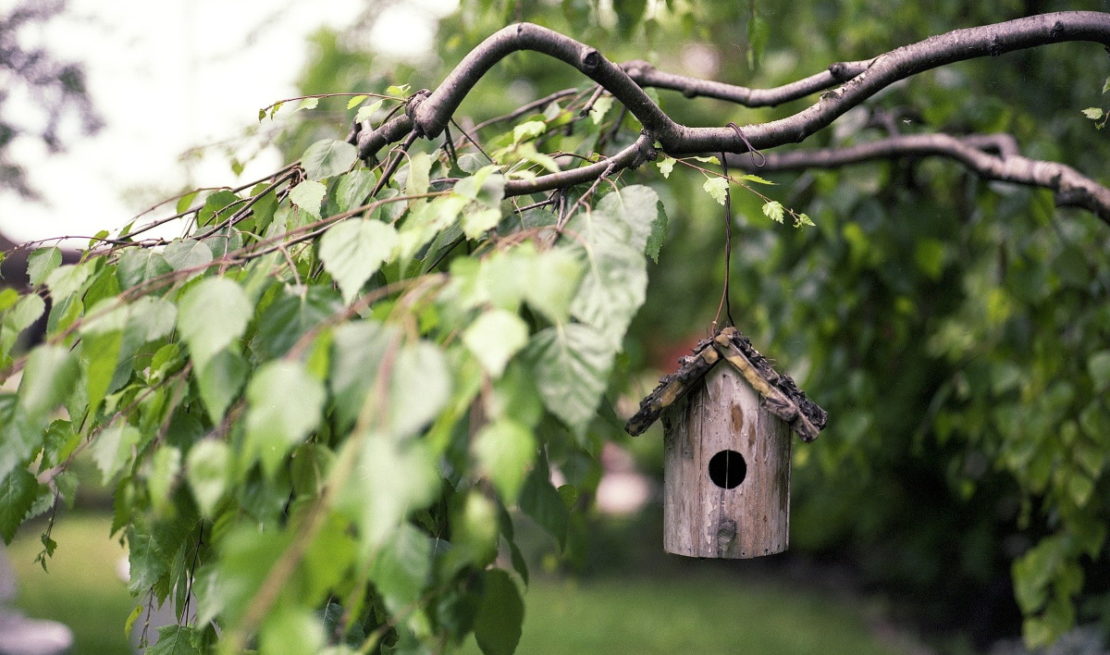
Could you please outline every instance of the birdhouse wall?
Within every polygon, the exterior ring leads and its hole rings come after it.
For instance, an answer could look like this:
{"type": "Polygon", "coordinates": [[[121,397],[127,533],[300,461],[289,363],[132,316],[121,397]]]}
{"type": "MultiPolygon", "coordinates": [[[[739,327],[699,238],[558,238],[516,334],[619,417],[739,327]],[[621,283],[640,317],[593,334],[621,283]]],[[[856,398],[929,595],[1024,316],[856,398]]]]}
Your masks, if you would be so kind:
{"type": "Polygon", "coordinates": [[[704,387],[692,390],[684,400],[664,413],[665,444],[664,547],[667,553],[706,558],[750,558],[782,552],[788,547],[791,432],[787,424],[760,406],[758,395],[734,368],[719,362],[703,379],[704,387]]]}

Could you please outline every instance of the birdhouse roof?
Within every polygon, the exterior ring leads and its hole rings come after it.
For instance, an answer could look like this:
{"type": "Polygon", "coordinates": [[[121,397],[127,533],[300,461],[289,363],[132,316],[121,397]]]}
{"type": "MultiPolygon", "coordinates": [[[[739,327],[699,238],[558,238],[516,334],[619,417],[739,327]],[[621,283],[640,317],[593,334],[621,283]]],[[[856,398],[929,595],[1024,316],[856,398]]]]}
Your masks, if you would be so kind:
{"type": "Polygon", "coordinates": [[[727,326],[712,338],[701,341],[691,355],[681,358],[679,369],[661,379],[655,390],[641,401],[639,409],[628,421],[625,428],[628,433],[634,436],[641,434],[656,421],[664,410],[686,395],[706,373],[722,360],[734,367],[761,397],[761,405],[787,423],[804,442],[814,441],[827,422],[827,412],[804,394],[790,377],[776,372],[769,363],[735,327],[727,326]]]}

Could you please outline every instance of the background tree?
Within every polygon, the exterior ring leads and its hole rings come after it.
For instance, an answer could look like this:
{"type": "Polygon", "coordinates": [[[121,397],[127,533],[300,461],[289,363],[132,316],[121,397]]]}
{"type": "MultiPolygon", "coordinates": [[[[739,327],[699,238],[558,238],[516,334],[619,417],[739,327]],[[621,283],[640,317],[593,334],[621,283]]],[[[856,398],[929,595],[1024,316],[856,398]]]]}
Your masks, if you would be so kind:
{"type": "Polygon", "coordinates": [[[196,650],[215,643],[230,653],[247,644],[424,651],[448,648],[473,631],[488,654],[513,651],[528,572],[514,540],[513,507],[530,515],[562,544],[575,539],[577,500],[597,486],[600,445],[622,437],[612,400],[646,387],[651,355],[711,323],[722,278],[720,203],[730,200],[737,217],[732,300],[740,326],[774,349],[834,417],[827,437],[799,454],[795,544],[808,551],[851,556],[875,581],[913,592],[930,621],[958,621],[961,607],[1007,607],[986,603],[1010,568],[1028,643],[1046,643],[1075,622],[1105,612],[1106,440],[1110,434],[1105,188],[1077,171],[1097,171],[1106,154],[1094,121],[1106,66],[1039,46],[1062,41],[1110,42],[1110,15],[1097,13],[1054,14],[976,28],[893,50],[931,33],[1012,18],[1025,7],[941,9],[861,3],[776,13],[769,8],[631,4],[609,13],[589,3],[566,2],[554,18],[537,6],[473,3],[442,25],[444,61],[460,64],[444,82],[440,70],[373,72],[376,62],[321,34],[321,57],[304,78],[309,95],[261,111],[263,121],[295,108],[355,111],[358,128],[337,140],[335,122],[311,122],[291,132],[287,147],[299,161],[258,182],[180,199],[173,217],[189,224],[189,237],[165,242],[133,224],[99,242],[78,265],[61,265],[55,248],[30,256],[29,280],[52,299],[47,343],[20,357],[10,352],[15,336],[44,310],[41,295],[1,292],[3,369],[23,373],[18,392],[0,397],[3,536],[74,493],[68,462],[88,449],[116,491],[116,525],[130,545],[133,592],[198,607],[197,619],[161,629],[161,643],[196,650]],[[731,86],[670,74],[666,62],[696,59],[697,49],[731,86]],[[653,65],[609,63],[644,54],[620,50],[630,36],[650,46],[653,65]],[[725,151],[733,168],[760,168],[725,180],[714,156],[725,151]],[[541,20],[557,31],[522,24],[480,39],[515,18],[541,20]],[[812,134],[803,154],[770,152],[812,134]],[[696,102],[659,88],[719,98],[696,102]],[[558,490],[549,481],[553,465],[567,478],[558,490]],[[745,44],[723,26],[747,25],[745,44]],[[764,175],[802,168],[767,186],[764,175]],[[970,60],[900,83],[913,73],[970,60]]]}
{"type": "Polygon", "coordinates": [[[60,61],[27,36],[34,27],[43,25],[63,9],[64,1],[42,2],[25,1],[16,3],[0,15],[0,81],[4,82],[0,95],[0,190],[17,193],[29,198],[38,196],[38,191],[27,182],[24,167],[12,156],[12,146],[20,139],[40,142],[53,153],[64,148],[63,124],[68,118],[76,119],[79,134],[92,134],[102,123],[93,108],[87,92],[83,67],[76,62],[60,61]],[[30,121],[14,119],[8,107],[13,101],[32,104],[39,109],[30,121]]]}

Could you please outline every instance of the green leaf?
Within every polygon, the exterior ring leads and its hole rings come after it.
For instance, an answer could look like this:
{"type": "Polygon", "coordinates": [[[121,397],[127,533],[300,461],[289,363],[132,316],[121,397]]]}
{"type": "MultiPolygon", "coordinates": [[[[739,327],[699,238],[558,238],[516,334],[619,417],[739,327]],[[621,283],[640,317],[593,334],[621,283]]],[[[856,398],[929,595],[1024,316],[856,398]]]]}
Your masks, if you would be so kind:
{"type": "Polygon", "coordinates": [[[386,368],[385,359],[389,348],[395,348],[400,338],[396,330],[371,321],[362,321],[342,325],[335,330],[333,340],[332,367],[330,373],[329,383],[334,400],[339,430],[348,430],[362,412],[365,403],[382,403],[380,398],[370,396],[370,391],[379,375],[386,368]]]}
{"type": "Polygon", "coordinates": [[[524,605],[516,585],[506,571],[499,569],[491,569],[484,572],[482,600],[475,619],[474,631],[476,640],[484,655],[512,655],[517,647],[521,634],[524,615],[524,605]]]}
{"type": "Polygon", "coordinates": [[[257,329],[251,344],[253,353],[263,360],[284,356],[305,333],[318,327],[342,308],[335,291],[329,287],[311,286],[306,293],[301,293],[299,289],[288,288],[265,308],[257,320],[257,329]]]}
{"type": "MultiPolygon", "coordinates": [[[[173,269],[165,259],[162,254],[149,249],[139,248],[128,248],[121,254],[116,270],[117,277],[122,287],[129,288],[156,277],[172,271],[173,269]]],[[[212,254],[209,250],[209,261],[212,254]]],[[[172,246],[174,241],[168,248],[172,246]]]]}
{"type": "Polygon", "coordinates": [[[0,290],[0,312],[3,312],[15,305],[21,297],[18,291],[10,287],[6,287],[0,290]]]}
{"type": "Polygon", "coordinates": [[[400,437],[413,434],[433,419],[449,400],[451,391],[451,374],[442,351],[430,342],[422,341],[415,344],[403,347],[397,355],[390,381],[390,400],[387,426],[391,434],[400,437]]]}
{"type": "MultiPolygon", "coordinates": [[[[650,187],[639,185],[631,185],[622,188],[619,192],[609,194],[602,198],[595,208],[594,213],[609,217],[616,221],[620,221],[627,225],[629,237],[626,242],[636,250],[644,251],[660,214],[658,194],[650,187]]],[[[609,220],[596,218],[594,220],[609,220]]]]}
{"type": "Polygon", "coordinates": [[[465,330],[462,337],[463,342],[479,361],[488,374],[494,378],[500,377],[510,358],[528,343],[528,326],[517,314],[501,309],[493,309],[484,313],[465,330]]]}
{"type": "Polygon", "coordinates": [[[217,504],[224,494],[231,476],[232,456],[231,450],[225,442],[215,439],[203,439],[192,446],[186,459],[186,479],[202,516],[209,519],[213,516],[217,504]]]}
{"type": "Polygon", "coordinates": [[[545,406],[579,434],[583,433],[593,417],[607,385],[607,378],[613,362],[614,350],[606,338],[588,325],[570,324],[548,328],[534,335],[529,346],[529,354],[535,363],[536,385],[545,406]]]}
{"type": "Polygon", "coordinates": [[[644,249],[645,254],[651,258],[653,262],[658,263],[661,249],[666,238],[668,225],[668,217],[660,202],[656,218],[651,225],[651,231],[644,249]]]}
{"type": "Polygon", "coordinates": [[[133,425],[117,423],[104,429],[96,438],[92,448],[92,455],[95,462],[102,473],[102,483],[106,485],[123,467],[131,461],[131,449],[141,440],[141,433],[133,425]]]}
{"type": "Polygon", "coordinates": [[[1093,354],[1088,358],[1087,367],[1096,392],[1103,392],[1110,388],[1110,350],[1103,350],[1093,354]]]}
{"type": "Polygon", "coordinates": [[[520,509],[531,517],[555,539],[561,548],[565,548],[569,518],[569,511],[561,496],[550,481],[549,474],[546,466],[536,466],[528,477],[521,491],[519,502],[520,509]]]}
{"type": "Polygon", "coordinates": [[[0,366],[2,366],[6,356],[10,353],[20,334],[42,316],[45,310],[45,302],[39,295],[32,293],[22,297],[9,310],[5,312],[0,320],[0,366]]]}
{"type": "Polygon", "coordinates": [[[778,184],[768,180],[757,175],[751,174],[746,174],[739,177],[740,180],[745,181],[751,182],[764,185],[768,185],[773,186],[778,184]]]}
{"type": "Polygon", "coordinates": [[[707,178],[703,184],[703,188],[715,201],[724,206],[726,199],[726,195],[729,185],[729,181],[723,177],[714,177],[707,178]]]}
{"type": "Polygon", "coordinates": [[[354,518],[359,527],[362,555],[367,556],[397,530],[399,525],[409,513],[425,506],[436,498],[439,492],[440,478],[435,459],[424,442],[416,441],[400,443],[376,434],[369,434],[364,437],[356,468],[356,474],[352,475],[341,495],[339,504],[342,512],[354,518]]]}
{"type": "Polygon", "coordinates": [[[432,544],[430,538],[410,524],[403,523],[389,537],[377,552],[370,563],[368,574],[377,589],[382,595],[388,608],[394,612],[400,612],[418,601],[431,573],[432,555],[432,544]]]}
{"type": "Polygon", "coordinates": [[[24,469],[20,468],[12,471],[0,482],[0,536],[6,544],[10,544],[23,520],[32,506],[39,492],[39,484],[34,475],[24,469]]]}
{"type": "Polygon", "coordinates": [[[234,209],[242,204],[242,199],[232,191],[225,189],[221,189],[207,196],[202,207],[197,213],[196,222],[198,226],[203,227],[214,225],[227,219],[234,213],[234,209]]]}
{"type": "Polygon", "coordinates": [[[80,351],[86,384],[85,388],[90,412],[95,415],[101,402],[109,391],[116,373],[124,340],[124,330],[104,331],[89,331],[83,337],[80,351]]]}
{"type": "Polygon", "coordinates": [[[452,515],[452,549],[448,555],[443,570],[454,571],[455,567],[470,564],[483,568],[494,560],[497,554],[498,531],[498,507],[482,493],[474,489],[467,493],[460,509],[452,515]]]}
{"type": "Polygon", "coordinates": [[[763,204],[762,209],[763,214],[772,220],[781,224],[784,222],[784,207],[779,201],[768,201],[763,204]]]}
{"type": "Polygon", "coordinates": [[[359,123],[370,120],[377,112],[381,107],[383,103],[383,99],[378,99],[370,104],[360,107],[356,115],[354,120],[359,123]]]}
{"type": "Polygon", "coordinates": [[[489,208],[480,210],[464,212],[462,220],[463,230],[466,236],[471,239],[477,239],[483,236],[488,230],[492,229],[498,225],[502,218],[502,214],[499,208],[489,208]]]}
{"type": "Polygon", "coordinates": [[[313,97],[308,97],[300,100],[300,101],[293,111],[295,112],[303,110],[309,110],[317,108],[319,102],[319,98],[313,97]]]}
{"type": "Polygon", "coordinates": [[[618,24],[621,34],[626,37],[630,36],[636,27],[643,19],[647,4],[647,0],[613,0],[613,7],[618,19],[618,24]]]}
{"type": "Polygon", "coordinates": [[[168,336],[172,331],[176,323],[177,307],[166,299],[149,296],[144,296],[132,303],[128,308],[127,329],[145,342],[153,341],[168,336]]]}
{"type": "Polygon", "coordinates": [[[259,458],[266,473],[272,476],[290,449],[305,438],[318,425],[325,398],[325,392],[322,384],[308,373],[300,362],[286,360],[270,361],[261,366],[250,381],[246,391],[249,407],[246,422],[247,432],[245,446],[247,461],[259,458]]]}
{"type": "Polygon", "coordinates": [[[340,211],[344,212],[364,204],[375,184],[377,178],[373,172],[364,168],[358,168],[345,174],[340,178],[335,195],[337,205],[340,211]]]}
{"type": "Polygon", "coordinates": [[[153,508],[159,515],[164,515],[172,505],[171,495],[181,468],[181,453],[178,448],[171,446],[164,446],[157,449],[151,457],[151,466],[147,479],[147,483],[153,508]]]}
{"type": "Polygon", "coordinates": [[[547,124],[543,121],[528,121],[515,126],[513,130],[513,141],[515,145],[522,141],[535,138],[543,134],[547,131],[547,124]]]}
{"type": "Polygon", "coordinates": [[[431,156],[426,153],[422,152],[411,156],[408,168],[408,176],[406,181],[405,192],[408,195],[417,195],[425,193],[428,189],[430,184],[430,170],[433,162],[431,156]]]}
{"type": "Polygon", "coordinates": [[[125,639],[129,639],[133,631],[133,628],[137,620],[143,613],[146,608],[144,603],[135,606],[129,614],[123,626],[123,635],[125,639]]]}
{"type": "Polygon", "coordinates": [[[366,100],[370,96],[364,95],[357,95],[352,97],[348,100],[346,108],[349,110],[359,105],[366,100]]]}
{"type": "Polygon", "coordinates": [[[46,415],[64,403],[76,383],[79,371],[77,360],[67,348],[50,345],[43,345],[34,349],[28,359],[20,384],[18,392],[20,405],[32,421],[39,422],[45,421],[46,415]]]}
{"type": "Polygon", "coordinates": [[[324,139],[315,142],[304,152],[301,158],[301,164],[308,180],[320,180],[344,173],[357,161],[357,149],[351,144],[335,139],[324,139]]]}
{"type": "Polygon", "coordinates": [[[60,303],[81,289],[89,277],[92,271],[91,262],[69,265],[64,265],[54,269],[46,277],[44,281],[50,292],[52,298],[55,303],[60,303]]]}
{"type": "Polygon", "coordinates": [[[219,425],[222,421],[226,410],[238,395],[246,379],[250,366],[242,356],[229,349],[223,349],[217,353],[201,367],[195,368],[198,391],[209,417],[214,425],[219,425]]]}
{"type": "Polygon", "coordinates": [[[288,655],[315,655],[321,653],[333,654],[330,649],[325,648],[327,641],[324,627],[315,613],[308,608],[292,604],[283,604],[273,610],[266,619],[259,638],[260,646],[258,653],[280,653],[288,655]]]}
{"type": "Polygon", "coordinates": [[[28,256],[27,273],[31,285],[36,287],[42,284],[45,280],[47,275],[59,266],[62,261],[61,249],[55,247],[37,249],[28,256]]]}
{"type": "MultiPolygon", "coordinates": [[[[207,243],[193,239],[175,239],[163,250],[164,263],[168,265],[172,270],[177,271],[189,269],[199,269],[213,260],[213,254],[207,243]]],[[[157,267],[158,263],[156,260],[152,262],[148,260],[147,265],[157,267]]]]}
{"type": "Polygon", "coordinates": [[[288,196],[292,203],[313,217],[319,219],[321,216],[321,205],[326,193],[326,188],[321,182],[310,180],[306,180],[301,182],[291,189],[288,196]]]}
{"type": "MultiPolygon", "coordinates": [[[[619,348],[631,319],[644,301],[647,284],[646,259],[642,253],[644,247],[634,248],[631,244],[639,241],[629,235],[626,227],[603,214],[595,212],[586,231],[578,230],[580,234],[586,233],[586,271],[570,308],[573,316],[597,329],[609,342],[612,349],[619,348]],[[625,238],[616,238],[623,233],[625,238]]],[[[575,221],[571,221],[571,230],[580,225],[575,221]]]]}
{"type": "Polygon", "coordinates": [[[485,426],[475,437],[474,451],[481,469],[490,479],[507,505],[515,502],[528,472],[535,458],[537,444],[535,438],[527,428],[513,421],[506,419],[500,419],[485,426]]]}
{"type": "Polygon", "coordinates": [[[1082,110],[1083,115],[1089,119],[1094,120],[1099,120],[1103,117],[1104,113],[1103,109],[1096,107],[1090,107],[1082,110]]]}
{"type": "Polygon", "coordinates": [[[236,341],[244,332],[251,318],[252,305],[242,287],[229,279],[217,277],[204,279],[186,292],[179,303],[177,325],[183,339],[188,345],[196,366],[201,369],[216,353],[236,341]]]}
{"type": "Polygon", "coordinates": [[[668,179],[674,168],[676,161],[674,158],[667,156],[657,163],[660,173],[663,175],[664,179],[668,179]]]}
{"type": "Polygon", "coordinates": [[[177,624],[158,627],[158,640],[144,652],[148,655],[204,655],[205,651],[203,647],[202,634],[198,628],[177,624]]]}
{"type": "Polygon", "coordinates": [[[598,126],[602,121],[613,105],[615,99],[610,95],[605,94],[598,98],[594,103],[589,112],[589,115],[593,124],[598,126]]]}
{"type": "Polygon", "coordinates": [[[371,219],[343,221],[334,225],[325,233],[320,242],[320,257],[327,271],[339,285],[345,303],[349,303],[356,298],[365,282],[386,263],[392,261],[396,255],[399,242],[398,234],[391,224],[371,219]]]}
{"type": "MultiPolygon", "coordinates": [[[[193,202],[199,194],[199,190],[193,190],[182,195],[177,201],[175,207],[175,211],[180,214],[184,213],[191,209],[193,202]]],[[[260,110],[260,121],[263,114],[263,110],[260,110]]]]}
{"type": "Polygon", "coordinates": [[[1068,492],[1072,500],[1078,508],[1082,508],[1086,506],[1094,490],[1094,481],[1079,471],[1072,471],[1068,477],[1067,486],[1068,492]]]}
{"type": "Polygon", "coordinates": [[[747,29],[748,43],[747,56],[749,68],[755,69],[759,67],[766,45],[770,38],[771,29],[769,23],[761,17],[757,15],[752,15],[749,20],[747,29]]]}
{"type": "Polygon", "coordinates": [[[40,427],[41,421],[33,423],[17,402],[17,397],[10,394],[0,395],[0,480],[16,469],[26,465],[27,461],[43,443],[43,435],[40,427]]]}
{"type": "Polygon", "coordinates": [[[554,323],[565,323],[569,317],[570,308],[579,287],[584,271],[582,261],[565,248],[555,248],[539,253],[532,263],[532,274],[527,278],[529,282],[524,288],[524,298],[531,307],[542,313],[554,323]]]}

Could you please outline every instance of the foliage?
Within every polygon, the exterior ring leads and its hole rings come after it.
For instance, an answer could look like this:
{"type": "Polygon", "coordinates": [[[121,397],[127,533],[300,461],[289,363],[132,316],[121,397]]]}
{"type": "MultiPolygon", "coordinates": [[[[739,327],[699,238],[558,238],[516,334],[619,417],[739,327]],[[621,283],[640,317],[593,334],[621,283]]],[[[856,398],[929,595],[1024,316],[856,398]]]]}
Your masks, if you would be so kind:
{"type": "MultiPolygon", "coordinates": [[[[526,487],[529,499],[520,506],[543,517],[568,511],[563,502],[597,479],[587,468],[559,492],[531,470],[593,460],[611,427],[595,419],[629,320],[643,302],[649,237],[663,218],[655,191],[641,185],[599,190],[593,210],[585,198],[560,217],[544,207],[521,212],[501,198],[505,181],[534,174],[512,146],[493,164],[461,171],[445,151],[410,151],[394,176],[356,162],[352,145],[326,138],[309,145],[289,182],[198,196],[190,235],[153,249],[139,239],[90,250],[78,264],[61,265],[55,249],[37,250],[29,259],[33,290],[8,300],[3,329],[7,343],[46,310],[39,293],[51,298],[46,341],[21,357],[5,352],[7,371],[22,370],[18,391],[2,396],[3,532],[8,539],[21,522],[73,497],[74,486],[63,482],[73,456],[87,448],[116,495],[115,530],[128,541],[132,592],[199,607],[197,624],[163,629],[158,648],[194,650],[215,639],[214,625],[221,625],[223,651],[275,642],[307,653],[331,644],[407,653],[458,642],[473,630],[486,653],[512,653],[524,618],[520,587],[528,572],[518,555],[513,573],[489,567],[500,549],[516,553],[509,513],[526,487]]],[[[579,138],[589,148],[603,127],[587,120],[579,138]]],[[[541,520],[562,543],[567,524],[541,520]]]]}
{"type": "MultiPolygon", "coordinates": [[[[243,650],[421,653],[454,648],[472,633],[484,653],[513,653],[519,640],[528,570],[515,539],[513,510],[529,515],[561,545],[581,543],[573,517],[598,483],[600,446],[620,433],[611,401],[640,378],[647,349],[707,325],[720,278],[720,213],[731,187],[739,215],[734,297],[743,328],[777,343],[776,352],[808,374],[807,388],[833,412],[832,433],[797,453],[801,487],[797,542],[814,552],[858,548],[875,577],[913,591],[962,591],[968,579],[985,586],[1010,566],[1028,643],[1045,643],[1072,624],[1088,561],[1104,566],[1109,366],[1105,227],[1091,217],[1059,217],[1041,195],[981,185],[942,163],[876,165],[848,173],[809,173],[775,187],[760,175],[722,177],[714,157],[667,159],[644,169],[660,190],[640,184],[626,171],[588,186],[507,199],[507,185],[627,147],[638,136],[635,122],[579,78],[530,60],[508,70],[533,84],[578,84],[570,95],[482,131],[480,150],[462,140],[405,142],[367,163],[330,128],[307,122],[292,129],[284,144],[296,162],[257,184],[185,194],[178,208],[187,235],[165,243],[132,224],[91,244],[80,262],[64,264],[56,249],[41,249],[28,257],[29,293],[0,292],[0,376],[22,373],[16,390],[0,394],[0,533],[8,540],[20,523],[73,498],[72,458],[88,450],[115,496],[113,531],[128,542],[133,594],[197,608],[197,620],[163,628],[158,650],[243,650]],[[46,341],[25,354],[15,352],[17,336],[45,315],[46,341]],[[556,489],[549,473],[557,466],[567,483],[556,489]]],[[[724,25],[746,24],[745,60],[759,85],[793,79],[783,57],[817,70],[836,60],[867,56],[924,34],[894,34],[865,1],[836,21],[814,7],[782,15],[755,4],[697,9],[678,3],[614,3],[616,14],[593,3],[564,2],[553,26],[592,24],[580,38],[640,35],[663,55],[679,46],[661,37],[664,29],[725,44],[724,25]]],[[[1018,107],[979,100],[969,111],[955,97],[988,98],[988,84],[1028,82],[995,66],[954,74],[967,93],[953,94],[936,82],[893,90],[874,105],[893,113],[920,91],[925,123],[936,128],[1010,129],[1021,138],[1058,123],[1059,99],[1067,97],[1069,121],[1093,130],[1064,92],[1018,107]]],[[[404,108],[406,89],[353,74],[368,61],[321,34],[321,60],[306,73],[306,96],[266,106],[259,119],[308,116],[324,107],[379,123],[404,108]],[[315,86],[354,78],[360,84],[333,97],[315,86]]],[[[442,53],[457,60],[480,34],[507,18],[499,3],[479,2],[443,24],[453,32],[442,53]]],[[[725,124],[733,109],[712,112],[671,100],[662,105],[684,119],[725,124]]],[[[942,30],[936,13],[919,8],[898,18],[927,33],[942,30]]],[[[520,105],[495,88],[482,117],[520,105]]],[[[814,139],[852,144],[865,130],[850,126],[814,139]]],[[[1105,146],[1078,147],[1074,136],[1060,142],[1096,162],[1105,146]]],[[[420,89],[426,70],[398,79],[420,89]]],[[[999,18],[977,8],[973,20],[999,18]]],[[[517,14],[543,10],[521,2],[517,14]]]]}

